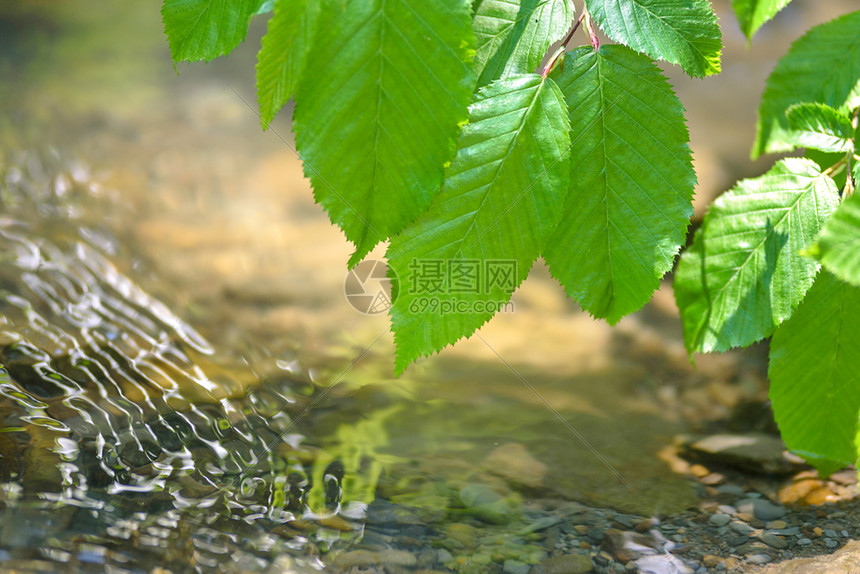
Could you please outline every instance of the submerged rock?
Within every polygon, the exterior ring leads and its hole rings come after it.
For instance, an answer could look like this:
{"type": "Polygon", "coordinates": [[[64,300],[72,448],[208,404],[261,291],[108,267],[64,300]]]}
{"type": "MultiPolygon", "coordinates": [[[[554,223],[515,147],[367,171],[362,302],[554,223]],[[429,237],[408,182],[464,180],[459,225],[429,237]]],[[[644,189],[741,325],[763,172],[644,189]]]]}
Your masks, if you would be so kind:
{"type": "Polygon", "coordinates": [[[543,561],[542,564],[545,574],[584,574],[595,570],[591,560],[588,556],[576,554],[567,554],[549,558],[543,561]]]}
{"type": "Polygon", "coordinates": [[[684,446],[688,457],[708,463],[733,467],[743,471],[765,474],[789,474],[804,467],[793,458],[787,455],[784,443],[778,438],[762,434],[750,433],[748,434],[724,434],[714,435],[687,442],[684,446]]]}
{"type": "Polygon", "coordinates": [[[482,465],[489,473],[501,477],[512,486],[517,487],[536,488],[540,487],[547,472],[547,466],[531,455],[525,446],[519,443],[508,443],[495,449],[487,456],[482,465]]]}

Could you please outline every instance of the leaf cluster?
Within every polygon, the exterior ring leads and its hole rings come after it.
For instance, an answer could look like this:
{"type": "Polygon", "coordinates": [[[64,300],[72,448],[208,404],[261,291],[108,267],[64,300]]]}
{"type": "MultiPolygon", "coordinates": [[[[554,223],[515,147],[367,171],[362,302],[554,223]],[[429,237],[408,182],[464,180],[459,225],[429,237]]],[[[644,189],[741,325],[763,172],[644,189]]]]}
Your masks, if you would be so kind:
{"type": "Polygon", "coordinates": [[[690,248],[681,257],[675,280],[675,292],[684,327],[686,344],[690,352],[722,351],[771,337],[769,374],[772,406],[785,443],[826,473],[856,461],[855,440],[860,402],[860,354],[854,350],[855,331],[860,324],[860,200],[854,192],[860,159],[856,151],[860,105],[860,12],[854,12],[813,28],[795,42],[770,75],[762,98],[753,157],[763,153],[804,150],[806,156],[781,159],[763,176],[741,181],[712,204],[690,248]]]}
{"type": "Polygon", "coordinates": [[[537,258],[543,257],[565,290],[593,315],[614,322],[645,304],[673,262],[687,232],[695,183],[683,108],[654,60],[677,64],[693,77],[719,73],[722,35],[708,0],[587,0],[576,9],[570,0],[291,0],[228,2],[219,0],[165,0],[163,13],[174,60],[207,60],[223,54],[242,41],[252,14],[273,10],[257,61],[257,84],[261,119],[265,128],[290,97],[295,97],[294,125],[297,146],[317,200],[356,248],[349,265],[358,264],[379,242],[388,241],[387,261],[403,286],[390,312],[397,348],[397,370],[472,333],[508,301],[537,258]],[[490,285],[488,266],[500,260],[512,266],[510,275],[490,285]],[[429,294],[417,270],[433,264],[442,271],[429,294]],[[618,44],[597,47],[595,25],[618,44]],[[585,46],[566,48],[581,22],[585,46]],[[454,274],[470,269],[475,289],[462,289],[465,278],[454,274]]]}
{"type": "MultiPolygon", "coordinates": [[[[272,12],[257,62],[257,87],[262,127],[293,97],[296,143],[317,201],[355,246],[350,268],[384,241],[391,275],[402,284],[389,313],[397,347],[396,371],[473,333],[504,305],[540,256],[569,295],[594,316],[613,323],[644,305],[672,266],[686,238],[695,184],[683,107],[656,62],[676,64],[694,78],[720,72],[721,33],[708,0],[576,0],[475,0],[164,0],[163,18],[174,61],[209,60],[229,52],[244,39],[252,16],[272,12]],[[596,27],[616,43],[600,47],[596,27]],[[584,31],[580,47],[573,38],[577,29],[584,31]]],[[[860,354],[852,351],[860,319],[860,200],[853,195],[860,163],[856,150],[860,97],[860,11],[811,29],[790,48],[771,74],[762,98],[753,155],[804,150],[804,156],[781,159],[763,176],[742,181],[715,202],[679,262],[674,287],[689,352],[723,351],[773,336],[770,369],[773,405],[786,443],[826,471],[854,461],[860,394],[860,354]]],[[[731,0],[741,29],[750,41],[758,29],[791,0],[731,0]]]]}

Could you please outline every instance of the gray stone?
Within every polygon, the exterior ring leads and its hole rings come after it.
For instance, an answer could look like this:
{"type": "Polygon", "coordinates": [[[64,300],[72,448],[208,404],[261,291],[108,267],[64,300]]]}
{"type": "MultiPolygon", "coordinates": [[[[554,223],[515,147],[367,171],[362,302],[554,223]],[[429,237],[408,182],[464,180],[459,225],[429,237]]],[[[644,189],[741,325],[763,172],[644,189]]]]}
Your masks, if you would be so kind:
{"type": "Polygon", "coordinates": [[[584,574],[593,571],[594,567],[590,558],[586,556],[577,554],[567,554],[549,558],[541,562],[546,574],[584,574]]]}
{"type": "Polygon", "coordinates": [[[709,521],[712,525],[719,527],[727,525],[731,521],[731,517],[727,514],[721,513],[717,513],[710,516],[709,521]]]}
{"type": "Polygon", "coordinates": [[[546,517],[540,518],[530,523],[525,527],[517,532],[517,535],[522,536],[534,532],[540,531],[558,524],[561,520],[561,518],[554,516],[548,516],[546,517]]]}
{"type": "Polygon", "coordinates": [[[801,546],[807,546],[812,544],[812,540],[808,538],[804,537],[798,540],[797,544],[801,546]]]}
{"type": "Polygon", "coordinates": [[[753,554],[747,558],[749,562],[753,564],[760,565],[766,564],[772,560],[771,556],[767,554],[753,554]]]}
{"type": "Polygon", "coordinates": [[[824,535],[827,537],[834,538],[838,537],[838,535],[835,530],[829,529],[824,529],[824,535]]]}
{"type": "Polygon", "coordinates": [[[751,433],[747,434],[722,434],[705,437],[685,445],[688,455],[707,463],[728,465],[745,471],[769,474],[780,473],[791,473],[802,467],[784,456],[785,450],[785,444],[778,438],[764,434],[751,433]]]}
{"type": "Polygon", "coordinates": [[[771,532],[764,532],[758,536],[760,541],[774,548],[779,549],[783,549],[788,546],[788,542],[783,538],[771,532]]]}
{"type": "Polygon", "coordinates": [[[729,525],[731,529],[739,534],[749,535],[755,531],[755,529],[749,525],[743,522],[735,521],[729,525]]]}
{"type": "Polygon", "coordinates": [[[453,560],[453,555],[447,550],[443,548],[437,549],[437,559],[441,564],[445,564],[453,560]]]}
{"type": "Polygon", "coordinates": [[[509,559],[505,561],[503,567],[503,572],[506,574],[530,574],[531,566],[525,563],[515,560],[509,559]]]}
{"type": "Polygon", "coordinates": [[[755,498],[749,498],[738,502],[738,511],[754,515],[758,520],[768,521],[775,520],[783,517],[786,513],[785,508],[772,503],[767,500],[755,498]]]}
{"type": "Polygon", "coordinates": [[[830,538],[826,538],[825,537],[824,542],[827,548],[835,548],[838,546],[838,542],[830,538]]]}
{"type": "Polygon", "coordinates": [[[587,533],[587,537],[592,540],[596,542],[600,542],[604,539],[605,535],[604,529],[596,526],[592,526],[587,533]]]}

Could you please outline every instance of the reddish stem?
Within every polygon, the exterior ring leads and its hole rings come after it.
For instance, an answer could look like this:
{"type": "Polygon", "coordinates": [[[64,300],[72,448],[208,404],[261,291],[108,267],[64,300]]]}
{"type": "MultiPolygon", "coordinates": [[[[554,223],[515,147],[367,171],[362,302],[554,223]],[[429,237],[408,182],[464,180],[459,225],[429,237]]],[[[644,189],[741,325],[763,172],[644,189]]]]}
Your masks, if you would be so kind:
{"type": "Polygon", "coordinates": [[[550,58],[544,67],[541,74],[544,79],[548,76],[561,56],[563,55],[567,44],[571,39],[573,35],[581,24],[587,13],[583,12],[568,32],[561,42],[560,46],[550,58]]]}

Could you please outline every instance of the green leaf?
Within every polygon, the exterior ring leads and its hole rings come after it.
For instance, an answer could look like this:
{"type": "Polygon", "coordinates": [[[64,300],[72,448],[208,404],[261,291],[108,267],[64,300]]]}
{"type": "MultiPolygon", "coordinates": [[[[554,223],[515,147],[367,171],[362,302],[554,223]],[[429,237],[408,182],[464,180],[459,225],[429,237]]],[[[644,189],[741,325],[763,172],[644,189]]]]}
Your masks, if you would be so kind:
{"type": "Polygon", "coordinates": [[[588,11],[603,31],[613,40],[658,59],[679,65],[691,76],[703,77],[720,72],[721,34],[717,19],[708,0],[585,0],[588,11]]]}
{"type": "Polygon", "coordinates": [[[824,267],[840,279],[860,287],[860,197],[856,192],[843,201],[843,202],[824,226],[815,244],[808,250],[810,254],[820,260],[824,267]]]}
{"type": "Polygon", "coordinates": [[[571,24],[574,12],[568,0],[483,0],[477,7],[472,24],[477,40],[477,44],[474,65],[480,87],[494,80],[514,74],[534,72],[552,43],[561,39],[571,24]]]}
{"type": "Polygon", "coordinates": [[[268,31],[263,38],[256,68],[257,76],[257,88],[261,123],[265,130],[277,113],[292,96],[306,62],[316,28],[320,9],[320,0],[278,0],[274,7],[274,13],[268,23],[268,31]]]}
{"type": "Polygon", "coordinates": [[[758,29],[765,23],[771,19],[781,10],[790,3],[791,0],[732,0],[732,6],[737,17],[741,30],[750,41],[758,29]]]}
{"type": "Polygon", "coordinates": [[[314,73],[304,75],[295,96],[294,128],[307,175],[313,183],[315,198],[357,247],[348,264],[353,267],[378,243],[395,234],[424,211],[442,186],[443,166],[453,154],[460,123],[465,120],[475,80],[470,61],[473,44],[469,0],[349,0],[344,3],[330,2],[320,16],[316,39],[305,66],[314,73]]]}
{"type": "Polygon", "coordinates": [[[762,154],[789,151],[796,147],[785,111],[794,103],[821,103],[841,111],[847,111],[852,99],[857,99],[852,94],[860,80],[860,10],[843,16],[813,28],[793,44],[787,54],[780,60],[768,79],[759,111],[756,140],[751,157],[756,158],[762,154]]]}
{"type": "Polygon", "coordinates": [[[396,372],[402,372],[408,364],[420,356],[431,354],[475,331],[495,314],[525,277],[558,223],[569,183],[569,124],[563,95],[552,80],[543,80],[539,75],[530,74],[501,79],[481,89],[469,110],[469,122],[463,129],[452,164],[447,168],[444,187],[427,212],[400,234],[392,238],[388,253],[389,265],[401,280],[401,290],[390,311],[397,349],[396,372]],[[476,265],[477,289],[462,289],[462,269],[476,265]],[[512,273],[509,281],[493,282],[491,264],[496,271],[505,267],[512,273]],[[436,269],[442,273],[433,284],[427,276],[436,269]]]}
{"type": "Polygon", "coordinates": [[[563,217],[544,254],[551,273],[590,314],[614,322],[645,304],[675,260],[693,212],[691,202],[695,181],[682,106],[658,67],[648,58],[620,45],[606,45],[597,51],[583,46],[566,55],[564,72],[554,75],[565,96],[571,119],[571,186],[563,217]]]}
{"type": "Polygon", "coordinates": [[[803,103],[790,106],[786,111],[786,115],[789,127],[792,132],[791,137],[797,146],[817,149],[824,152],[838,152],[843,153],[853,150],[853,144],[854,128],[847,114],[836,110],[824,104],[816,104],[803,103]]]}
{"type": "Polygon", "coordinates": [[[203,60],[208,61],[229,53],[245,39],[251,17],[263,7],[265,0],[165,0],[162,9],[164,29],[167,36],[173,62],[185,61],[189,62],[203,60]]]}
{"type": "Polygon", "coordinates": [[[686,345],[689,351],[723,351],[735,346],[745,346],[771,334],[776,327],[790,316],[811,285],[818,269],[818,263],[801,255],[800,251],[812,243],[826,220],[838,206],[839,198],[835,185],[812,161],[798,158],[780,160],[765,176],[741,181],[713,203],[694,239],[693,245],[682,255],[675,279],[675,296],[681,313],[686,345]]]}
{"type": "Polygon", "coordinates": [[[840,281],[823,270],[791,319],[776,330],[770,345],[769,377],[771,382],[770,395],[774,412],[782,437],[789,449],[803,456],[817,466],[834,460],[843,466],[853,463],[858,458],[854,446],[860,402],[860,355],[856,350],[856,342],[860,336],[860,289],[840,281]]]}

